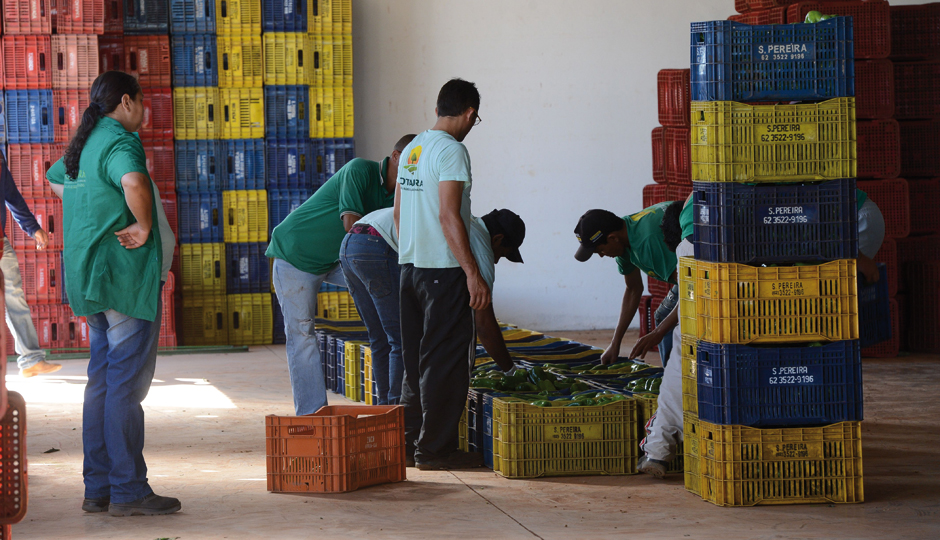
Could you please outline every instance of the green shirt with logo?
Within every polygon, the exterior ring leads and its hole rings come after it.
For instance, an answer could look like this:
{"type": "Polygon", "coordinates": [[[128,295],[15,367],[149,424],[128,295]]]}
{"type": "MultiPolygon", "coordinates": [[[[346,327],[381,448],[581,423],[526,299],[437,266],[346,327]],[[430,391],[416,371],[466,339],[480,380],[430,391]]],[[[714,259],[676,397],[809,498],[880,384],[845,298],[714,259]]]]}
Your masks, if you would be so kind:
{"type": "Polygon", "coordinates": [[[671,202],[663,202],[623,218],[626,224],[629,245],[623,255],[616,257],[619,271],[623,276],[629,274],[636,268],[658,279],[672,283],[677,283],[672,275],[675,271],[677,266],[677,258],[674,252],[670,251],[665,242],[661,227],[664,211],[671,202]]]}
{"type": "Polygon", "coordinates": [[[394,192],[389,194],[385,187],[385,174],[388,158],[379,163],[356,157],[338,171],[306,201],[289,215],[272,232],[270,244],[266,252],[267,257],[282,259],[301,271],[316,275],[327,274],[338,262],[340,247],[346,233],[342,220],[343,214],[352,213],[364,216],[376,210],[394,206],[394,192]]]}

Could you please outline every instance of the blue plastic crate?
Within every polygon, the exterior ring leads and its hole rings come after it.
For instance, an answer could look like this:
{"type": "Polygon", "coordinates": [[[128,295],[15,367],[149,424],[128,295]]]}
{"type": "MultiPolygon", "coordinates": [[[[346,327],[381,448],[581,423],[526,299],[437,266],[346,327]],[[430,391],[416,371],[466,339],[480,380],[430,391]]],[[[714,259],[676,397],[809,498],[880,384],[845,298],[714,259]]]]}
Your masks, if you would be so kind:
{"type": "Polygon", "coordinates": [[[326,375],[326,388],[335,393],[337,385],[337,363],[336,352],[338,348],[336,343],[339,336],[333,335],[328,335],[327,338],[326,375]]]}
{"type": "Polygon", "coordinates": [[[223,243],[222,198],[222,192],[179,192],[178,197],[179,243],[223,243]]]}
{"type": "Polygon", "coordinates": [[[214,34],[216,30],[215,0],[169,0],[170,26],[170,32],[175,35],[182,34],[214,34]]]}
{"type": "Polygon", "coordinates": [[[265,255],[268,244],[264,242],[257,243],[225,243],[227,279],[226,290],[228,294],[266,293],[270,291],[270,277],[269,260],[265,255]]]}
{"type": "Polygon", "coordinates": [[[271,231],[285,219],[289,213],[297,208],[310,197],[311,193],[309,190],[268,190],[269,218],[269,226],[271,231]]]}
{"type": "Polygon", "coordinates": [[[124,0],[124,24],[123,33],[129,35],[169,35],[169,0],[124,0]]]}
{"type": "Polygon", "coordinates": [[[6,133],[5,110],[4,97],[2,92],[0,92],[0,145],[3,149],[5,154],[6,133]]]}
{"type": "Polygon", "coordinates": [[[350,161],[355,158],[355,148],[353,139],[349,138],[342,138],[340,139],[321,139],[323,142],[323,156],[322,166],[318,167],[318,171],[322,171],[322,180],[321,185],[336,173],[340,169],[350,161]]]}
{"type": "Polygon", "coordinates": [[[53,102],[53,90],[6,90],[5,95],[6,131],[8,144],[49,143],[54,142],[53,102]]]}
{"type": "MultiPolygon", "coordinates": [[[[283,314],[276,294],[272,294],[273,333],[272,344],[282,344],[286,343],[286,338],[283,314]]],[[[317,332],[318,345],[321,352],[320,358],[324,368],[324,378],[325,376],[325,366],[324,345],[320,345],[320,331],[317,332]]]]}
{"type": "Polygon", "coordinates": [[[866,348],[888,340],[892,338],[890,310],[890,299],[888,287],[887,268],[884,263],[878,263],[880,278],[878,282],[870,284],[864,282],[863,277],[859,277],[858,293],[859,327],[860,347],[866,348]]]}
{"type": "Polygon", "coordinates": [[[348,292],[347,288],[323,282],[318,292],[348,292]]]}
{"type": "Polygon", "coordinates": [[[851,17],[838,17],[815,24],[749,25],[726,20],[691,23],[691,101],[740,101],[817,100],[854,96],[854,65],[853,26],[851,17]]]}
{"type": "Polygon", "coordinates": [[[176,171],[176,187],[179,192],[221,192],[223,188],[224,168],[224,160],[222,154],[221,140],[176,140],[175,145],[176,171]]]}
{"type": "Polygon", "coordinates": [[[699,341],[697,347],[698,413],[701,420],[722,425],[742,425],[755,427],[824,425],[845,421],[859,421],[863,419],[861,348],[858,340],[832,342],[822,346],[780,347],[756,347],[699,341]]]}
{"type": "Polygon", "coordinates": [[[262,0],[262,18],[263,32],[307,32],[307,0],[262,0]]]}
{"type": "MultiPolygon", "coordinates": [[[[478,444],[482,445],[482,450],[477,450],[482,452],[484,459],[484,465],[492,470],[494,461],[493,456],[493,407],[492,402],[493,398],[493,394],[483,394],[482,398],[483,406],[483,434],[482,439],[477,438],[478,444]]],[[[469,441],[469,419],[468,421],[468,443],[469,441]]]]}
{"type": "Polygon", "coordinates": [[[269,139],[307,139],[309,131],[309,90],[307,85],[295,85],[291,86],[264,86],[265,137],[269,139]]]}
{"type": "Polygon", "coordinates": [[[858,246],[856,183],[855,179],[840,179],[821,183],[801,185],[746,184],[693,182],[694,249],[696,259],[713,262],[750,264],[810,262],[815,263],[857,258],[858,246]]]}
{"type": "Polygon", "coordinates": [[[224,158],[224,190],[265,190],[265,141],[261,139],[235,139],[222,141],[222,150],[224,158]]]}
{"type": "MultiPolygon", "coordinates": [[[[485,438],[486,425],[484,411],[484,396],[488,393],[484,390],[471,388],[468,392],[467,415],[467,439],[468,451],[475,452],[484,452],[485,438]]],[[[492,457],[492,446],[489,451],[492,457]]],[[[488,466],[492,467],[492,463],[488,466]]]]}
{"type": "Polygon", "coordinates": [[[173,87],[213,87],[218,86],[217,43],[215,35],[187,35],[174,35],[171,39],[172,75],[173,87]]]}
{"type": "Polygon", "coordinates": [[[309,190],[316,187],[316,169],[312,142],[305,139],[266,139],[266,158],[268,182],[269,189],[302,189],[309,190]]]}
{"type": "Polygon", "coordinates": [[[336,348],[334,353],[335,363],[335,379],[333,391],[341,396],[345,396],[345,343],[347,339],[344,337],[335,339],[335,346],[336,348]]]}

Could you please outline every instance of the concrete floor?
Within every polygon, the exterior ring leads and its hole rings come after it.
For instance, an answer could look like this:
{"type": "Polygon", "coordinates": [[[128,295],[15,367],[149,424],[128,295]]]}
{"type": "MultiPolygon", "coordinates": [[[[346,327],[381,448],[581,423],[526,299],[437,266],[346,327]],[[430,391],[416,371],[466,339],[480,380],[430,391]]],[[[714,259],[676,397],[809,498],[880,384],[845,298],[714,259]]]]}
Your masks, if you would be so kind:
{"type": "MultiPolygon", "coordinates": [[[[499,538],[778,539],[783,538],[940,539],[940,356],[911,356],[894,360],[865,360],[865,421],[863,429],[866,503],[858,505],[824,505],[735,508],[718,508],[686,492],[680,475],[658,481],[648,476],[551,478],[528,481],[503,479],[490,471],[422,472],[409,468],[407,482],[363,489],[349,494],[303,496],[267,493],[263,415],[293,413],[283,346],[253,347],[250,353],[161,357],[147,403],[147,458],[151,483],[157,492],[182,499],[181,513],[159,517],[112,518],[106,514],[85,514],[79,509],[82,500],[81,399],[87,361],[68,361],[58,374],[26,380],[8,374],[7,385],[25,396],[28,402],[29,509],[24,521],[12,528],[15,539],[81,539],[348,538],[499,538]]],[[[610,332],[556,332],[552,334],[602,346],[610,332]]],[[[331,393],[331,403],[347,402],[331,393]]]]}

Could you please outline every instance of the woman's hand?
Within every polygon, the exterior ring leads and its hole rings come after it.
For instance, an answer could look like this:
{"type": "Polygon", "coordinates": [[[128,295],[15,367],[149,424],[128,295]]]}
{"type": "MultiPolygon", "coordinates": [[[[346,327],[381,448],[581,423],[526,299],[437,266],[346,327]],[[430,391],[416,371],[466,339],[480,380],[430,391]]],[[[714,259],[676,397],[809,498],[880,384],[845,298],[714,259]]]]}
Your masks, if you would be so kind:
{"type": "Polygon", "coordinates": [[[150,232],[149,228],[146,229],[138,223],[134,223],[128,227],[119,231],[115,232],[121,245],[128,249],[134,249],[143,246],[149,236],[150,232]]]}

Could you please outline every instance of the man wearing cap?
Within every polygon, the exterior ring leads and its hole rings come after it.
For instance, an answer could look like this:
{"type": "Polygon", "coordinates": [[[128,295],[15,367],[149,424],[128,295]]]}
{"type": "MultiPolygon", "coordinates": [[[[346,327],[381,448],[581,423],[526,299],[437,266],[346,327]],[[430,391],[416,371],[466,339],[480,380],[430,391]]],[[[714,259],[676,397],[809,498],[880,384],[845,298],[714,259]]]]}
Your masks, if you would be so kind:
{"type": "MultiPolygon", "coordinates": [[[[347,285],[368,331],[372,355],[372,367],[378,395],[379,404],[398,404],[400,400],[404,368],[402,358],[399,306],[400,267],[398,261],[398,235],[394,225],[393,209],[381,209],[363,217],[349,231],[340,249],[340,261],[347,285]]],[[[470,247],[484,280],[492,291],[495,278],[495,264],[503,257],[518,263],[523,263],[519,250],[525,235],[525,225],[521,218],[510,210],[494,210],[481,218],[472,217],[469,235],[470,247]]],[[[474,316],[478,336],[486,349],[501,368],[507,371],[514,367],[504,341],[491,303],[486,309],[475,311],[474,316]]],[[[408,456],[409,463],[413,462],[413,456],[408,456]]]]}

